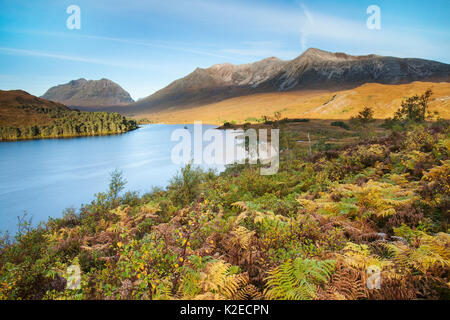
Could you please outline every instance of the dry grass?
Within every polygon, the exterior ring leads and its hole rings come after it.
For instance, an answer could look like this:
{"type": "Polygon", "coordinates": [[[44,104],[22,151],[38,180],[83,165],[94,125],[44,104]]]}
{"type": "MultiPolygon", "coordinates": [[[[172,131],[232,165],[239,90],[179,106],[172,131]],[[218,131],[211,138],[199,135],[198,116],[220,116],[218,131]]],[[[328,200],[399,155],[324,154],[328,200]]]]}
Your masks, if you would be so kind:
{"type": "Polygon", "coordinates": [[[47,114],[36,112],[35,108],[59,109],[64,110],[69,110],[65,106],[59,103],[39,98],[29,94],[27,92],[20,90],[16,90],[6,91],[0,90],[0,126],[18,126],[41,125],[46,125],[53,121],[47,114]]]}
{"type": "Polygon", "coordinates": [[[271,116],[276,112],[281,112],[282,117],[320,119],[348,119],[356,114],[366,106],[374,108],[376,118],[383,119],[392,116],[400,106],[402,100],[410,96],[423,93],[430,87],[434,93],[430,105],[432,111],[437,110],[443,118],[450,118],[450,83],[413,82],[409,84],[394,85],[372,84],[366,84],[350,90],[338,91],[312,91],[290,92],[258,94],[229,99],[216,103],[196,107],[172,108],[152,113],[136,116],[136,118],[146,118],[155,122],[174,123],[192,123],[196,120],[200,120],[206,123],[221,124],[227,121],[245,122],[252,118],[258,119],[265,115],[271,116]]]}

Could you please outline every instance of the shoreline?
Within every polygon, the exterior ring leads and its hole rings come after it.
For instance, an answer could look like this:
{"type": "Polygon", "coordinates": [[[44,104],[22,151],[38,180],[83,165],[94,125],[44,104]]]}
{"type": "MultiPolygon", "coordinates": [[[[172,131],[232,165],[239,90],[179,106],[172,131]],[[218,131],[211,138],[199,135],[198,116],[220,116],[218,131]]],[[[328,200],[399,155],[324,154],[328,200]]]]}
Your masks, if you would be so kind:
{"type": "Polygon", "coordinates": [[[39,140],[43,140],[50,139],[48,140],[67,139],[72,139],[90,137],[91,137],[112,136],[125,134],[136,130],[140,128],[140,125],[135,128],[124,132],[111,133],[88,135],[71,135],[67,136],[47,137],[36,137],[30,138],[10,139],[0,139],[0,143],[5,142],[13,142],[26,141],[39,140]]]}

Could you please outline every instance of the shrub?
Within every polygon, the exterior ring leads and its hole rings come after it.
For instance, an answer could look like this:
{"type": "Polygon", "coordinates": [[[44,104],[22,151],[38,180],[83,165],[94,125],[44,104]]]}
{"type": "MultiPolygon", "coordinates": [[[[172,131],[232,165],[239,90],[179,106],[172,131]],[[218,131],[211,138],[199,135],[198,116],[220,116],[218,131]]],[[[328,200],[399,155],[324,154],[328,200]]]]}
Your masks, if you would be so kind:
{"type": "Polygon", "coordinates": [[[335,126],[340,127],[346,130],[350,130],[350,126],[344,122],[342,121],[336,121],[331,123],[331,126],[335,126]]]}
{"type": "Polygon", "coordinates": [[[359,113],[356,117],[352,117],[350,121],[356,126],[366,127],[370,124],[374,122],[375,120],[373,117],[374,113],[373,109],[369,107],[363,107],[365,108],[361,111],[359,113]]]}
{"type": "Polygon", "coordinates": [[[171,180],[168,188],[169,198],[175,205],[182,207],[188,205],[196,199],[200,194],[200,184],[204,181],[205,173],[201,169],[197,167],[193,167],[191,163],[189,163],[171,180]]]}
{"type": "Polygon", "coordinates": [[[416,95],[409,98],[403,101],[399,110],[395,114],[394,119],[398,121],[422,122],[431,117],[431,113],[429,112],[429,108],[428,104],[433,92],[429,88],[425,93],[420,96],[416,95]]]}

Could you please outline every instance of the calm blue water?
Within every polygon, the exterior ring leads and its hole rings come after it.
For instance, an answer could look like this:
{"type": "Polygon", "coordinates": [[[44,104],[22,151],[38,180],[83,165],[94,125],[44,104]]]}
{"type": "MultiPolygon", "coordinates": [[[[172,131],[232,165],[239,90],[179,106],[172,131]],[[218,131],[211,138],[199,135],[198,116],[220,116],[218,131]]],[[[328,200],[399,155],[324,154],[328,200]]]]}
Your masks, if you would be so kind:
{"type": "MultiPolygon", "coordinates": [[[[151,191],[153,186],[165,187],[181,166],[173,164],[171,160],[171,151],[176,142],[170,142],[172,130],[179,128],[183,129],[185,125],[146,125],[135,131],[121,135],[83,138],[38,140],[0,143],[0,231],[16,232],[17,216],[22,216],[24,211],[33,216],[33,223],[45,221],[50,217],[61,217],[64,209],[71,207],[78,208],[94,199],[94,194],[108,189],[110,172],[117,168],[122,170],[127,181],[127,190],[143,192],[151,191]]],[[[187,125],[189,131],[193,133],[193,125],[187,125]]],[[[205,130],[214,126],[204,126],[205,130]]],[[[224,167],[216,167],[220,171],[224,167]]]]}

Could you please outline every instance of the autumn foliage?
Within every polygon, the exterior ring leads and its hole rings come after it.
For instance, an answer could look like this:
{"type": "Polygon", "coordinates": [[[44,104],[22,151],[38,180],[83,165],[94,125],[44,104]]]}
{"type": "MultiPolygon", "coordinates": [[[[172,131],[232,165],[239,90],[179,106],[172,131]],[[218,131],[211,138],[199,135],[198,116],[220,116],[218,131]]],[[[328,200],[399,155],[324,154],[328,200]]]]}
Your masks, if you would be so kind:
{"type": "MultiPolygon", "coordinates": [[[[450,199],[450,138],[448,126],[436,128],[421,124],[408,131],[310,155],[295,147],[288,162],[282,158],[279,174],[272,176],[260,176],[258,168],[245,165],[232,168],[219,175],[189,167],[185,168],[166,190],[157,190],[141,196],[131,192],[125,193],[110,192],[98,194],[96,200],[76,211],[68,210],[61,219],[50,219],[47,223],[18,235],[14,241],[0,240],[0,299],[344,299],[449,299],[450,253],[449,217],[450,199]],[[71,279],[66,269],[72,265],[80,266],[81,274],[80,289],[66,290],[67,279],[71,279]],[[369,270],[380,270],[380,288],[368,288],[369,270]]],[[[115,181],[122,181],[116,172],[115,181]]]]}

